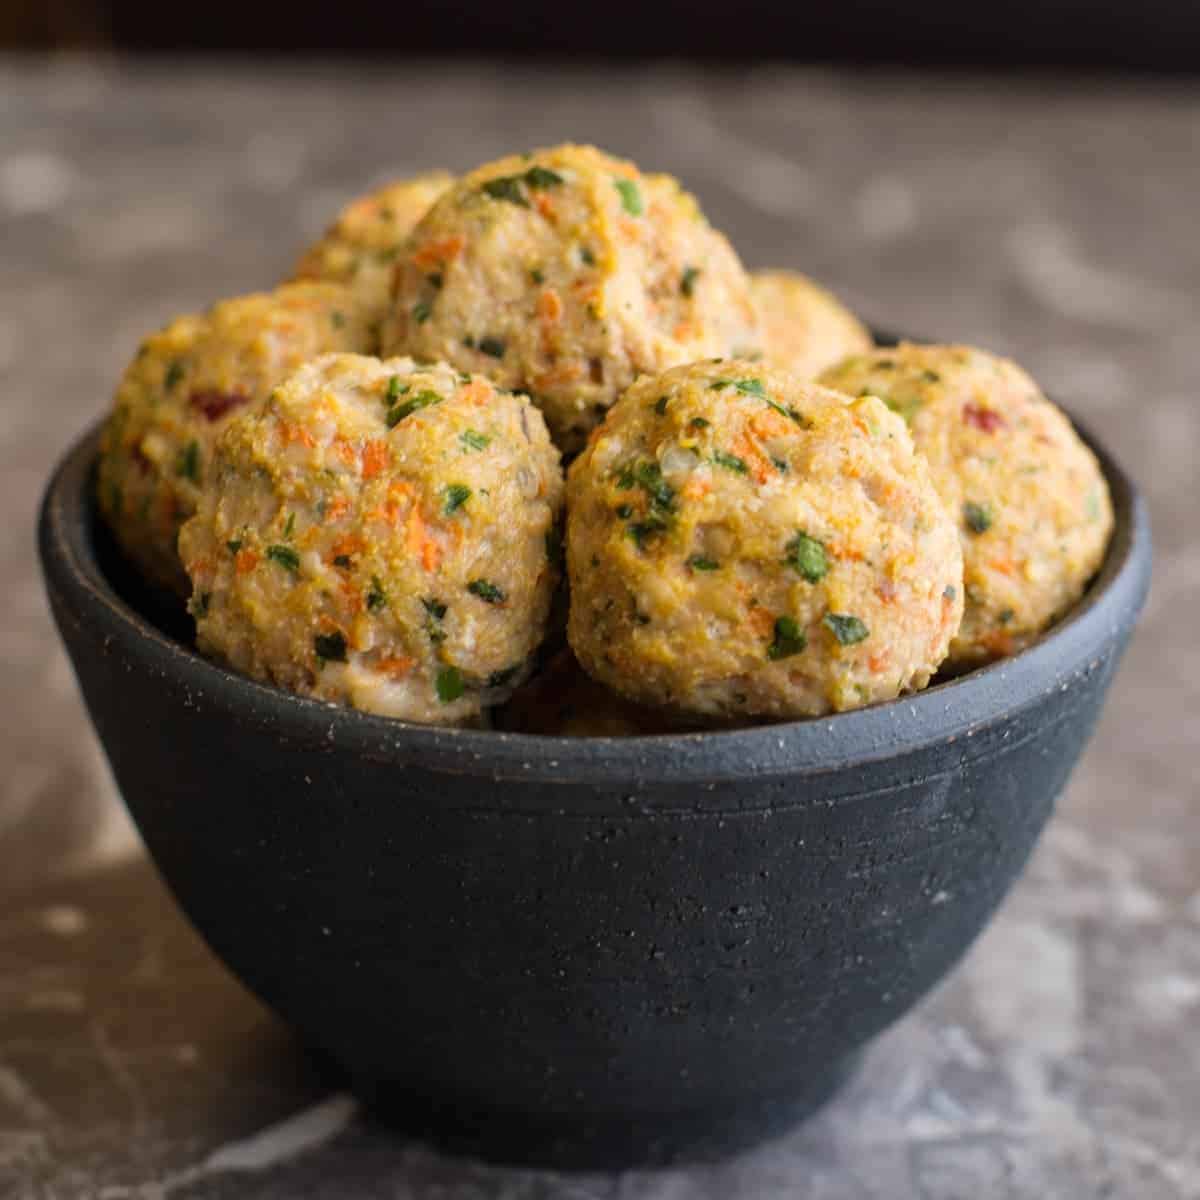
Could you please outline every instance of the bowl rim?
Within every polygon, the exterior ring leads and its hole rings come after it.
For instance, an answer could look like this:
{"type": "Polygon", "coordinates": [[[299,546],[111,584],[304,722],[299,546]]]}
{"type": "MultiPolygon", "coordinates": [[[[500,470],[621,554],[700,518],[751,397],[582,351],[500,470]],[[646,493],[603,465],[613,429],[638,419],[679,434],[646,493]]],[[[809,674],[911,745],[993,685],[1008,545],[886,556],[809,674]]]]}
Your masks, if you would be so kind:
{"type": "MultiPolygon", "coordinates": [[[[977,731],[1032,704],[1096,662],[1131,629],[1144,602],[1150,577],[1151,539],[1147,503],[1111,454],[1072,416],[1074,427],[1096,454],[1112,493],[1115,523],[1104,562],[1084,597],[1063,619],[1018,654],[889,702],[824,717],[707,732],[580,737],[424,725],[372,714],[296,695],[240,675],[170,637],[119,596],[100,568],[90,533],[96,514],[91,480],[103,419],[76,440],[57,465],[44,491],[37,538],[47,589],[74,622],[99,626],[106,649],[113,647],[144,670],[176,676],[195,705],[221,706],[239,721],[303,743],[319,742],[370,760],[415,764],[441,772],[532,783],[607,785],[627,792],[653,782],[711,785],[751,778],[813,775],[903,757],[933,745],[971,738],[977,731]]],[[[503,803],[503,793],[479,797],[482,804],[503,803]]]]}

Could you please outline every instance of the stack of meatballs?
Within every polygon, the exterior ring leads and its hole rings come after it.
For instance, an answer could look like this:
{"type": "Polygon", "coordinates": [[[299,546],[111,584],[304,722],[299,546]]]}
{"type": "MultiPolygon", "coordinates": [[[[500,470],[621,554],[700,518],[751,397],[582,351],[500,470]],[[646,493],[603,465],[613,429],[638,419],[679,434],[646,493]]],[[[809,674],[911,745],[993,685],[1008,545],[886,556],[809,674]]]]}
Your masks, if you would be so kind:
{"type": "Polygon", "coordinates": [[[151,582],[187,597],[200,651],[247,675],[309,697],[411,721],[555,733],[615,735],[818,716],[877,703],[1023,649],[1077,601],[1103,558],[1114,520],[1103,473],[1066,418],[1016,364],[969,346],[876,346],[860,321],[818,284],[789,271],[750,273],[679,182],[585,146],[566,145],[492,162],[458,179],[440,172],[396,183],[351,203],[276,290],[222,301],[147,338],[124,374],[103,436],[97,482],[99,507],[125,554],[151,582]]]}

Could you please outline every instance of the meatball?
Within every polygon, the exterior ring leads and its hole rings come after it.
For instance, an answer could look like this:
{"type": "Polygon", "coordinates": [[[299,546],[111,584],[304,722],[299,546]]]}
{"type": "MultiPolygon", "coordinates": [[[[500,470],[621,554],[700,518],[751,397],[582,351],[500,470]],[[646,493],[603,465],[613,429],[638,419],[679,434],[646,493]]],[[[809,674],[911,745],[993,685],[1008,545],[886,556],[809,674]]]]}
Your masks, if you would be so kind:
{"type": "Polygon", "coordinates": [[[194,589],[191,602],[200,649],[246,674],[319,699],[420,722],[453,724],[470,721],[510,692],[542,638],[555,581],[552,533],[564,491],[558,457],[539,413],[524,396],[500,392],[485,378],[460,375],[446,365],[418,366],[409,360],[331,354],[304,365],[278,387],[265,406],[236,420],[221,434],[197,512],[180,533],[180,550],[194,589]]]}
{"type": "Polygon", "coordinates": [[[378,320],[389,305],[394,264],[405,240],[413,228],[453,180],[446,171],[432,171],[413,178],[394,182],[349,203],[321,238],[306,250],[295,268],[295,278],[332,280],[350,285],[378,320]]]}
{"type": "Polygon", "coordinates": [[[786,271],[765,271],[751,274],[752,292],[759,314],[767,360],[805,378],[810,378],[849,355],[869,350],[874,344],[871,335],[861,321],[831,293],[804,275],[786,271]]]}
{"type": "Polygon", "coordinates": [[[1017,652],[1075,604],[1102,561],[1114,521],[1108,489],[1096,459],[1058,408],[1048,401],[1031,378],[1015,363],[967,346],[902,345],[849,359],[820,377],[822,383],[854,396],[875,395],[907,420],[916,446],[929,460],[934,481],[959,529],[963,549],[966,604],[962,625],[951,646],[947,667],[960,670],[1017,652]]]}
{"type": "Polygon", "coordinates": [[[708,225],[694,199],[668,176],[644,176],[632,165],[589,147],[567,145],[489,164],[460,179],[419,223],[398,262],[394,306],[382,334],[385,351],[448,361],[465,370],[484,372],[501,385],[528,392],[545,414],[553,436],[564,450],[575,450],[619,394],[639,375],[707,356],[758,349],[757,317],[746,274],[728,241],[708,225]]]}
{"type": "Polygon", "coordinates": [[[715,360],[640,379],[623,396],[568,473],[567,557],[571,596],[567,638],[588,672],[633,700],[700,714],[731,718],[813,716],[885,700],[926,684],[946,653],[962,613],[962,557],[954,527],[902,422],[873,397],[846,404],[841,396],[761,363],[715,360]]]}
{"type": "Polygon", "coordinates": [[[284,375],[309,358],[331,351],[367,350],[370,337],[366,316],[356,298],[341,285],[303,283],[222,301],[203,315],[183,316],[145,340],[121,380],[101,442],[98,478],[99,507],[124,551],[153,582],[187,596],[189,588],[175,547],[179,528],[194,511],[208,468],[212,444],[222,428],[242,410],[260,404],[284,375]]]}

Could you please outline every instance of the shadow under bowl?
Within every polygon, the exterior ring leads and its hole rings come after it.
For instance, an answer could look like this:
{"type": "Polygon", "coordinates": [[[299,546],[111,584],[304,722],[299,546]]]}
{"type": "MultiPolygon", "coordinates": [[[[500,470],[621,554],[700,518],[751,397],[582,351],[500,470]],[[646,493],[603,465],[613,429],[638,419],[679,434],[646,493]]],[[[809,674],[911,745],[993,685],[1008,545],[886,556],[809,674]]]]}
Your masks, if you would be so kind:
{"type": "Polygon", "coordinates": [[[329,706],[251,682],[197,655],[180,610],[156,609],[114,557],[92,502],[96,431],[70,451],[47,486],[38,539],[52,609],[122,793],[154,860],[187,914],[230,970],[411,1130],[484,1157],[598,1167],[714,1156],[762,1138],[823,1102],[865,1042],[910,1009],[962,956],[1016,878],[1090,734],[1147,590],[1151,553],[1147,511],[1126,476],[1094,442],[1113,493],[1117,525],[1103,569],[1080,605],[1048,635],[1016,657],[885,705],[823,719],[715,733],[619,738],[565,738],[417,726],[329,706]]]}

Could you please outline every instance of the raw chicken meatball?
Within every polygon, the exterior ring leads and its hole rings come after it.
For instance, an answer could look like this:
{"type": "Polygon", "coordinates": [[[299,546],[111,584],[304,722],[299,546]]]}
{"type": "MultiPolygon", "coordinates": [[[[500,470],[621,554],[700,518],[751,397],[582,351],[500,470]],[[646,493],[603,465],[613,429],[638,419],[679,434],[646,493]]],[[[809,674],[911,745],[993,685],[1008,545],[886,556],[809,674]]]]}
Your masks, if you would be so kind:
{"type": "Polygon", "coordinates": [[[398,262],[394,308],[383,329],[383,349],[486,373],[500,385],[528,392],[543,411],[558,445],[574,451],[620,393],[640,374],[708,356],[758,349],[757,317],[746,274],[727,240],[707,223],[694,199],[668,176],[643,176],[634,165],[588,147],[568,145],[489,163],[458,181],[420,222],[398,262]]]}
{"type": "Polygon", "coordinates": [[[873,339],[863,323],[831,293],[804,275],[787,271],[764,271],[751,274],[752,293],[759,312],[766,359],[804,378],[811,378],[849,355],[869,350],[873,345],[873,339]]]}
{"type": "Polygon", "coordinates": [[[347,289],[330,283],[299,283],[219,302],[205,314],[180,317],[144,341],[122,378],[101,442],[98,479],[99,507],[123,549],[152,581],[186,596],[189,588],[175,547],[179,528],[193,512],[208,469],[212,444],[224,426],[245,408],[257,406],[286,374],[306,360],[329,351],[365,351],[371,342],[367,317],[361,305],[347,289]]]}
{"type": "Polygon", "coordinates": [[[934,481],[959,528],[963,550],[966,604],[962,626],[951,647],[947,667],[963,669],[1017,652],[1075,604],[1102,561],[1113,524],[1111,499],[1097,460],[1056,406],[1046,399],[1032,379],[1015,363],[970,347],[904,344],[851,359],[823,374],[821,382],[853,396],[875,395],[907,420],[917,447],[929,459],[934,481]]]}
{"type": "Polygon", "coordinates": [[[569,642],[584,667],[602,682],[637,701],[711,716],[785,718],[818,715],[886,700],[926,684],[946,653],[962,613],[962,560],[956,531],[902,422],[874,398],[852,402],[778,369],[747,361],[709,361],[641,379],[618,402],[569,472],[567,553],[571,596],[569,642]]]}
{"type": "Polygon", "coordinates": [[[297,279],[321,279],[344,283],[352,287],[377,320],[381,318],[389,303],[395,263],[406,238],[435,201],[451,184],[452,176],[446,171],[432,171],[412,178],[397,181],[350,202],[320,239],[305,251],[295,270],[297,279]]]}
{"type": "Polygon", "coordinates": [[[418,366],[405,357],[386,361],[354,355],[329,355],[301,367],[278,388],[263,408],[232,423],[221,436],[196,515],[180,534],[180,549],[194,588],[191,604],[201,650],[254,677],[315,698],[412,721],[453,724],[471,721],[519,682],[543,634],[556,576],[550,552],[563,489],[559,461],[540,414],[524,396],[500,392],[485,378],[460,375],[446,365],[418,366]]]}

